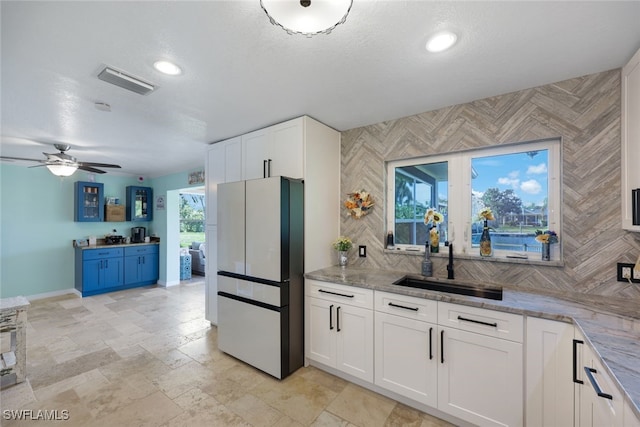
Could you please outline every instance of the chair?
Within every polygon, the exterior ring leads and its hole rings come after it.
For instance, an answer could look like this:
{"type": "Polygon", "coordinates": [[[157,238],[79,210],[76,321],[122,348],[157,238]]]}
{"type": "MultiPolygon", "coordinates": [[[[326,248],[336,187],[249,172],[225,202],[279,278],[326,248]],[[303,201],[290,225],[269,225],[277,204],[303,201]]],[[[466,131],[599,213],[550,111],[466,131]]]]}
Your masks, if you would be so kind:
{"type": "Polygon", "coordinates": [[[189,253],[192,255],[191,264],[192,273],[204,276],[206,269],[206,243],[200,242],[193,242],[189,249],[189,253]]]}

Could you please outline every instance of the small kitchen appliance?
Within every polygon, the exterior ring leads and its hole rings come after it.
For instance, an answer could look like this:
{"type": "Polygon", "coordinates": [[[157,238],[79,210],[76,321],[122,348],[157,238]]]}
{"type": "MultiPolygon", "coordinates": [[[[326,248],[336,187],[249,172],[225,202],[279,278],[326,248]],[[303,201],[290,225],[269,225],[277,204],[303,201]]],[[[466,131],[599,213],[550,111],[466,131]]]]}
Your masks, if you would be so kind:
{"type": "Polygon", "coordinates": [[[146,228],[144,227],[132,227],[131,230],[131,243],[141,243],[145,242],[146,232],[146,228]]]}

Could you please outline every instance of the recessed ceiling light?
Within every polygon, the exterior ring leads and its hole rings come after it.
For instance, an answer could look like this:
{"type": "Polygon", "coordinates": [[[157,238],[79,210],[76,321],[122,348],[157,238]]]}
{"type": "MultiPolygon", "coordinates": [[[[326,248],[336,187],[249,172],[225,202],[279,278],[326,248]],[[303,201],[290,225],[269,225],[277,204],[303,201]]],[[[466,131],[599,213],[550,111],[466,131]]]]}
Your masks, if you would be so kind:
{"type": "Polygon", "coordinates": [[[178,66],[168,61],[156,61],[154,64],[154,68],[159,71],[165,74],[170,75],[179,75],[182,73],[182,69],[178,66]]]}
{"type": "Polygon", "coordinates": [[[448,49],[455,44],[457,38],[456,34],[446,31],[435,34],[431,37],[430,37],[426,44],[427,51],[434,53],[441,52],[448,49]]]}

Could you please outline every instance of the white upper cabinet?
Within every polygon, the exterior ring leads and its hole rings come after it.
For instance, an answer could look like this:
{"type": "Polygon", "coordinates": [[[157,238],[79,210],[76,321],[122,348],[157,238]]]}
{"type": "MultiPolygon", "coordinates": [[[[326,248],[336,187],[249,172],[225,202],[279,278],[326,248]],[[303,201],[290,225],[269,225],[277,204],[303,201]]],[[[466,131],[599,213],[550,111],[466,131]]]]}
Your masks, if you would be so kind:
{"type": "Polygon", "coordinates": [[[243,165],[243,179],[247,180],[275,176],[284,176],[294,178],[304,178],[304,168],[303,153],[305,140],[304,135],[304,117],[292,120],[246,134],[242,138],[244,158],[243,165]]]}
{"type": "Polygon", "coordinates": [[[206,223],[209,225],[217,225],[217,185],[221,183],[240,181],[242,173],[242,146],[240,136],[213,144],[207,153],[206,166],[206,201],[207,205],[206,214],[206,223]]]}
{"type": "MultiPolygon", "coordinates": [[[[622,115],[621,119],[622,131],[622,195],[622,223],[623,229],[640,232],[640,221],[633,222],[632,190],[640,189],[640,146],[640,49],[622,70],[622,115]]],[[[639,211],[636,216],[640,216],[639,211]]]]}

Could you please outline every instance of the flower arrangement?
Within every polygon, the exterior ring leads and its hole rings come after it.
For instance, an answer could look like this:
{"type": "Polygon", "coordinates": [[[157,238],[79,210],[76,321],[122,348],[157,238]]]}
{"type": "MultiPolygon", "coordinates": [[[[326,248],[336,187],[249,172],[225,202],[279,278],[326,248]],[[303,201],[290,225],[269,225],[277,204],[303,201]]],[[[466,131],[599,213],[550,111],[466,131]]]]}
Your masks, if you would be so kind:
{"type": "Polygon", "coordinates": [[[424,218],[424,222],[426,225],[431,224],[434,226],[443,222],[444,219],[443,215],[432,209],[428,209],[425,213],[424,218]]]}
{"type": "Polygon", "coordinates": [[[535,235],[536,235],[535,239],[539,242],[544,244],[545,243],[551,244],[558,243],[559,240],[556,232],[551,230],[548,230],[544,232],[540,230],[536,230],[535,235]]]}
{"type": "Polygon", "coordinates": [[[333,243],[333,247],[338,251],[347,251],[352,248],[353,244],[350,238],[342,236],[338,237],[333,243]]]}
{"type": "Polygon", "coordinates": [[[357,219],[361,218],[361,217],[366,215],[370,209],[375,205],[369,193],[363,190],[359,192],[348,193],[349,198],[343,203],[349,212],[349,215],[357,219]]]}
{"type": "Polygon", "coordinates": [[[477,219],[480,220],[484,221],[495,220],[495,218],[490,208],[486,207],[485,206],[478,214],[478,215],[477,219]]]}

